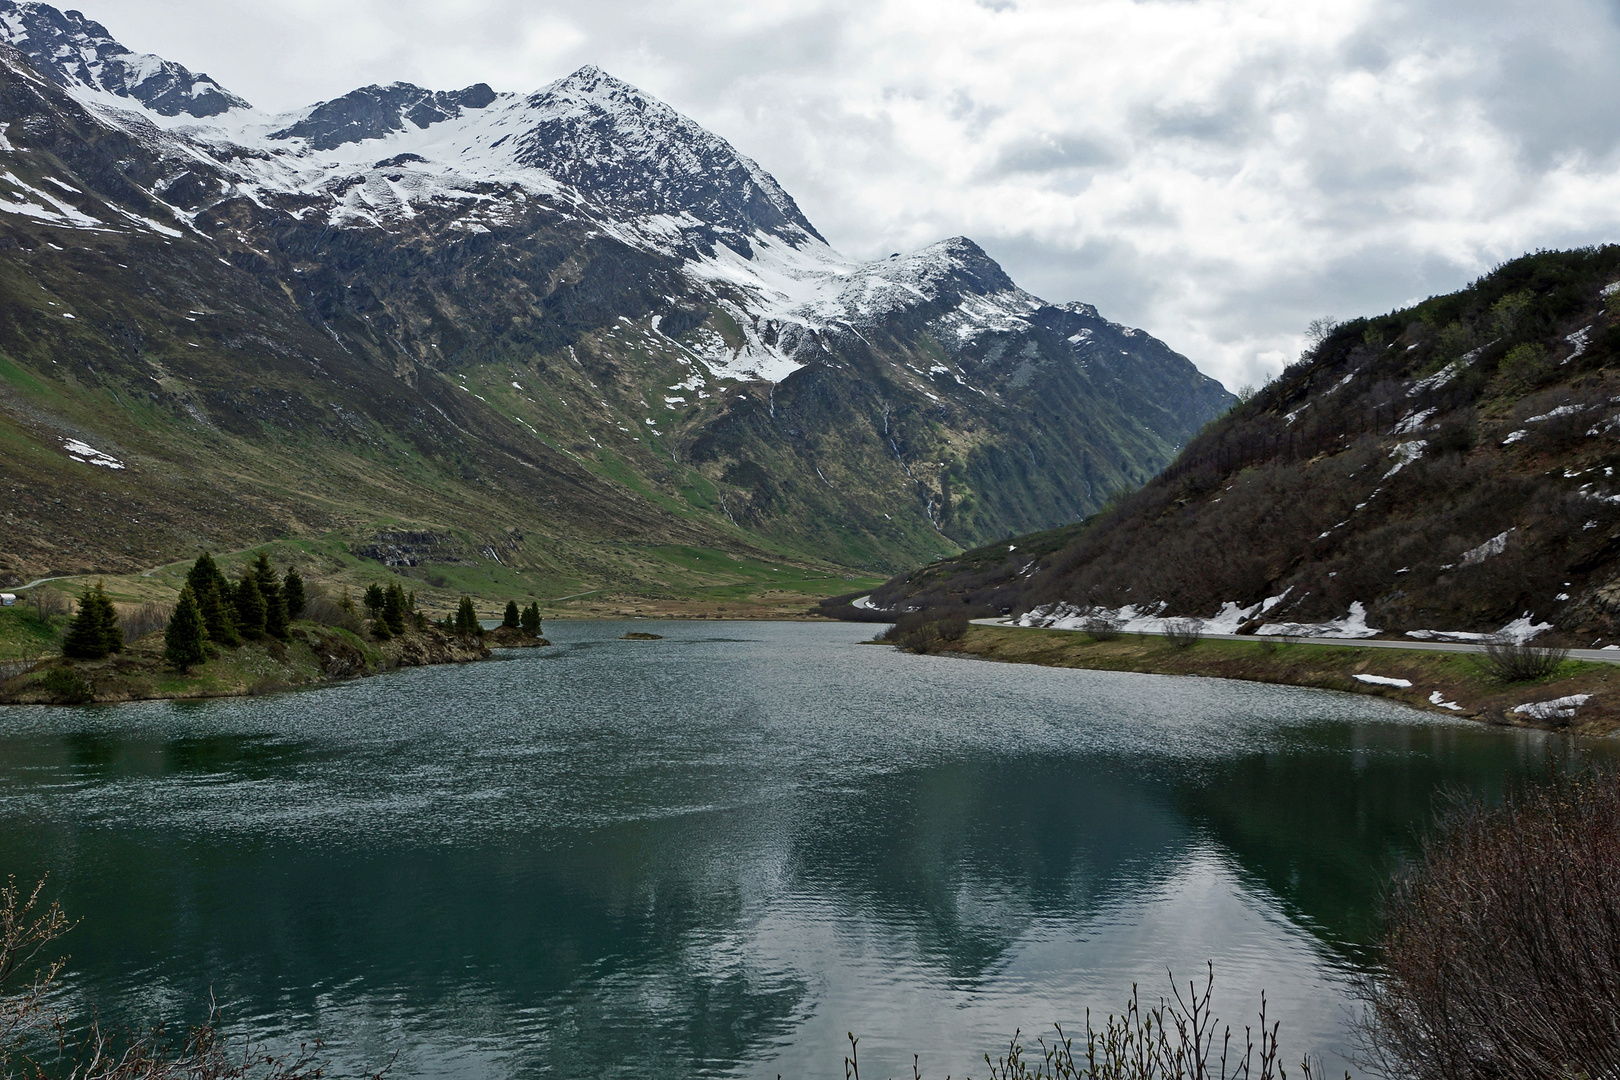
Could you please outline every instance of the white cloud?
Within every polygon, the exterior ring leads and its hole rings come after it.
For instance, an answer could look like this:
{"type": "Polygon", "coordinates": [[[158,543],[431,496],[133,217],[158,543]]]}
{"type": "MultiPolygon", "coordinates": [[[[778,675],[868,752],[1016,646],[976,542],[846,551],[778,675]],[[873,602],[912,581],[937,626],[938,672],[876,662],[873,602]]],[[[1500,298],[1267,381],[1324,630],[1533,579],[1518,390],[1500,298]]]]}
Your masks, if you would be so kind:
{"type": "Polygon", "coordinates": [[[1460,284],[1526,249],[1620,239],[1620,66],[1615,8],[1602,0],[1454,0],[1423,4],[1371,0],[557,0],[542,7],[517,0],[262,0],[250,8],[217,0],[87,0],[80,5],[128,44],[198,67],[264,107],[293,107],[375,81],[409,80],[442,89],[485,80],[502,89],[531,90],[585,62],[598,62],[722,134],[777,175],[835,247],[872,257],[960,233],[979,240],[1021,284],[1053,300],[1088,299],[1112,318],[1148,328],[1232,386],[1260,379],[1298,351],[1302,327],[1313,315],[1374,313],[1460,284]]]}

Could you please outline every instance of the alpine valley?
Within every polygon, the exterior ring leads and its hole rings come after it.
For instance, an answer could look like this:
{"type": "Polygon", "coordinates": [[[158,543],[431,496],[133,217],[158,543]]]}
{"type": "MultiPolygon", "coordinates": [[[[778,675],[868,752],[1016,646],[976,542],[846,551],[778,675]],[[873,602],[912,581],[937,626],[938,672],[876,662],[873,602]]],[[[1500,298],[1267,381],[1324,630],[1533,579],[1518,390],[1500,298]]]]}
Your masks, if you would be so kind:
{"type": "Polygon", "coordinates": [[[866,264],[839,255],[770,175],[719,137],[608,73],[588,66],[531,94],[371,85],[287,116],[264,113],[206,76],[124,47],[80,13],[0,0],[0,496],[5,500],[0,582],[89,573],[128,574],[210,549],[239,549],[289,536],[471,592],[483,581],[544,596],[587,590],[655,597],[703,574],[704,560],[836,577],[886,574],[1003,537],[1079,520],[1158,473],[1233,397],[1163,343],[1076,302],[1057,307],[1021,290],[977,244],[960,237],[866,264]]]}

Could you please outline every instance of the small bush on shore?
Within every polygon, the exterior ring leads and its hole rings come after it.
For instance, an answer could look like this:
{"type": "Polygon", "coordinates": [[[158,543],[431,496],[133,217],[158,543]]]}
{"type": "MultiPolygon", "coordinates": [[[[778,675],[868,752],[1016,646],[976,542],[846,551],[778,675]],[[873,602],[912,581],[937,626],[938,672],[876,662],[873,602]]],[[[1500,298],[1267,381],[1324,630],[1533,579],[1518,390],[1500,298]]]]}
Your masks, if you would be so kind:
{"type": "Polygon", "coordinates": [[[1093,616],[1086,618],[1082,623],[1082,630],[1095,641],[1104,642],[1117,640],[1122,634],[1122,623],[1117,620],[1101,616],[1093,616]]]}
{"type": "Polygon", "coordinates": [[[1418,865],[1397,884],[1387,903],[1382,972],[1365,983],[1368,1043],[1387,1074],[1422,1080],[1525,1080],[1615,1076],[1620,1068],[1620,773],[1601,772],[1510,793],[1497,809],[1474,803],[1459,806],[1424,845],[1418,865]]]}
{"type": "Polygon", "coordinates": [[[965,614],[940,615],[936,612],[919,612],[903,616],[892,626],[878,635],[875,640],[891,643],[906,651],[924,654],[940,644],[960,640],[966,633],[970,621],[965,614]]]}
{"type": "Polygon", "coordinates": [[[1539,646],[1509,638],[1497,636],[1488,641],[1479,662],[1489,674],[1503,682],[1535,681],[1552,675],[1567,658],[1568,650],[1550,646],[1539,646]]]}
{"type": "Polygon", "coordinates": [[[1197,643],[1202,637],[1203,625],[1200,619],[1171,619],[1164,624],[1164,633],[1168,640],[1178,648],[1188,648],[1197,643]]]}
{"type": "Polygon", "coordinates": [[[85,704],[94,700],[94,689],[86,680],[70,667],[53,667],[44,674],[40,681],[39,685],[51,698],[55,704],[85,704]]]}

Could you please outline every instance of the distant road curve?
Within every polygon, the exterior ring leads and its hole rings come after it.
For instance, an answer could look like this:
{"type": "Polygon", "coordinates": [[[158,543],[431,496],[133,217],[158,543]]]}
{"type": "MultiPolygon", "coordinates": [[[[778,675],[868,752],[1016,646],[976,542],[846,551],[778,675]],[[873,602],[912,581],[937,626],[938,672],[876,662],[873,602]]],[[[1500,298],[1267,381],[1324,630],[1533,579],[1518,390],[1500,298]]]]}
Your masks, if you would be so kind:
{"type": "MultiPolygon", "coordinates": [[[[1486,647],[1476,643],[1405,640],[1361,639],[1314,637],[1288,638],[1288,640],[1309,644],[1459,653],[1483,653],[1486,647]]],[[[1568,649],[1568,656],[1574,659],[1620,665],[1620,650],[1568,649]]],[[[1005,618],[971,620],[973,624],[1015,629],[1055,629],[1061,632],[1086,633],[1082,630],[1062,628],[1036,628],[1018,626],[1005,618]]],[[[1259,639],[1253,635],[1244,635],[1205,633],[1202,637],[1212,640],[1254,641],[1259,639]]],[[[1152,632],[1130,632],[1146,636],[1152,632]]]]}

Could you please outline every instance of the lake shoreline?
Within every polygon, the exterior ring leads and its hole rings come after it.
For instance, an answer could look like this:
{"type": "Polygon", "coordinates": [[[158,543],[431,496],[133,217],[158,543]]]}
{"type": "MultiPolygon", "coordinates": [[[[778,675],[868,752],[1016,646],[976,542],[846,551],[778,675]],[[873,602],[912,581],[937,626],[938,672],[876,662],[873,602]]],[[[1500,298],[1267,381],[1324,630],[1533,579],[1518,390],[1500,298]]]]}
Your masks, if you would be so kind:
{"type": "Polygon", "coordinates": [[[220,649],[205,663],[183,674],[163,661],[164,635],[160,632],[147,635],[103,660],[68,660],[57,656],[43,657],[28,668],[0,681],[0,705],[84,705],[156,700],[199,700],[246,697],[352,681],[404,668],[480,662],[494,658],[496,650],[549,646],[550,641],[503,627],[486,631],[482,637],[457,637],[431,624],[379,642],[340,628],[302,621],[293,623],[286,641],[266,638],[231,649],[220,649]]]}
{"type": "Polygon", "coordinates": [[[1553,678],[1506,685],[1490,676],[1471,654],[1361,648],[1353,644],[1321,645],[1262,638],[1241,641],[1208,639],[1181,648],[1165,637],[1126,634],[1107,642],[1074,632],[972,624],[958,641],[936,641],[925,650],[931,655],[1045,666],[1229,679],[1321,689],[1385,697],[1419,709],[1482,723],[1561,731],[1598,736],[1620,732],[1620,672],[1612,665],[1568,660],[1553,678]],[[1513,711],[1522,705],[1547,702],[1578,695],[1589,696],[1568,718],[1513,711]],[[1370,682],[1357,676],[1388,681],[1370,682]]]}

